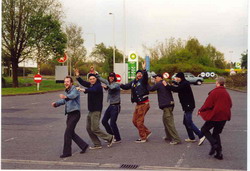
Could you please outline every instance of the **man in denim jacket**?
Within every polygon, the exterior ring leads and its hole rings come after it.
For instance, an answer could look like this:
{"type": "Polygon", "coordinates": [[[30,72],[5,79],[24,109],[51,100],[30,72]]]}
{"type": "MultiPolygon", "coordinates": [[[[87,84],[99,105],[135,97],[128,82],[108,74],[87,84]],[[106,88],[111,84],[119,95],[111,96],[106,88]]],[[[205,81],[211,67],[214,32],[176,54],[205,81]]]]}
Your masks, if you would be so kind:
{"type": "Polygon", "coordinates": [[[64,136],[64,141],[63,154],[59,158],[63,158],[71,156],[72,154],[71,148],[72,140],[82,149],[81,153],[85,153],[85,152],[89,145],[83,140],[75,133],[75,128],[80,118],[80,95],[79,91],[77,91],[75,86],[73,84],[73,80],[70,76],[66,76],[64,80],[65,90],[65,95],[61,94],[60,95],[61,100],[52,103],[53,108],[54,107],[58,107],[62,105],[65,105],[65,115],[67,115],[67,119],[66,123],[67,125],[64,136]]]}

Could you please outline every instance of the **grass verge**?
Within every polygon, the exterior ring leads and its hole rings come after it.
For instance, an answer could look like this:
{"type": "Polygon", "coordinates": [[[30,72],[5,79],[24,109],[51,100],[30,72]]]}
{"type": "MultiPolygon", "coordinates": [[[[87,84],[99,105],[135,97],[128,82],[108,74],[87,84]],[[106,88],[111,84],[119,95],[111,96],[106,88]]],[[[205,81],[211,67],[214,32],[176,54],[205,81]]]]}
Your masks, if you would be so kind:
{"type": "MultiPolygon", "coordinates": [[[[48,92],[53,91],[62,90],[64,89],[64,85],[61,83],[55,83],[55,80],[44,80],[40,83],[40,87],[38,92],[37,89],[37,85],[33,80],[33,78],[21,78],[23,79],[19,79],[19,86],[21,87],[15,88],[10,87],[4,88],[2,88],[2,95],[10,95],[27,94],[31,94],[48,92]]],[[[6,81],[7,84],[11,84],[9,82],[9,78],[7,78],[6,81]]]]}

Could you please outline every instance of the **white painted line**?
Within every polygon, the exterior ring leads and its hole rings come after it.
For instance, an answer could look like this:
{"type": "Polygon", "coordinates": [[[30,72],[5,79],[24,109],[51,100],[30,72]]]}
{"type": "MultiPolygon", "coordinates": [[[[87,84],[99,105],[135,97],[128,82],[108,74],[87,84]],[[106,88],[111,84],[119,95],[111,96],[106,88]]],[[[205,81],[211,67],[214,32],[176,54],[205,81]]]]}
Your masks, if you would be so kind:
{"type": "Polygon", "coordinates": [[[120,166],[120,164],[102,164],[98,167],[102,167],[115,168],[119,168],[120,166]]]}
{"type": "Polygon", "coordinates": [[[34,102],[36,103],[31,103],[32,105],[41,103],[39,102],[34,102]]]}
{"type": "Polygon", "coordinates": [[[25,164],[32,164],[49,165],[53,165],[70,166],[86,166],[97,167],[101,164],[97,163],[92,163],[76,162],[71,162],[55,161],[45,161],[29,160],[24,160],[8,159],[2,159],[3,164],[4,163],[8,163],[25,164]]]}
{"type": "Polygon", "coordinates": [[[7,142],[15,139],[17,137],[14,137],[10,138],[4,141],[7,142]]]}

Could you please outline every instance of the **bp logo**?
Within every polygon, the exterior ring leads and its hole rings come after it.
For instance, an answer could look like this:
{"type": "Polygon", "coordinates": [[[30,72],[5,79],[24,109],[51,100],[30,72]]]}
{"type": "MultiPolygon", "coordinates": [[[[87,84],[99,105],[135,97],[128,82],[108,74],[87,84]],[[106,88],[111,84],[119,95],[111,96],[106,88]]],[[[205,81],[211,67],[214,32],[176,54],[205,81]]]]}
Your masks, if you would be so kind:
{"type": "Polygon", "coordinates": [[[131,53],[133,54],[130,54],[130,58],[133,60],[137,59],[136,58],[136,54],[135,53],[131,53]]]}

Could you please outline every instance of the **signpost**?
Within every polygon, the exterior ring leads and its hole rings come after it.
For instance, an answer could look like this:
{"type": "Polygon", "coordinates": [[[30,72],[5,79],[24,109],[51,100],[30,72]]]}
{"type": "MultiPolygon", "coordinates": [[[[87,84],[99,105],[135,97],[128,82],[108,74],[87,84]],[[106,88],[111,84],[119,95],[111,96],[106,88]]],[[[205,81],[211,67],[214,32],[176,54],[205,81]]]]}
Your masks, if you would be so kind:
{"type": "Polygon", "coordinates": [[[34,80],[37,84],[37,91],[39,91],[40,82],[42,81],[42,76],[40,74],[36,74],[34,77],[34,80]]]}
{"type": "Polygon", "coordinates": [[[59,63],[63,63],[66,62],[67,58],[67,56],[65,52],[64,56],[57,59],[59,63]]]}
{"type": "Polygon", "coordinates": [[[165,72],[164,74],[163,72],[163,77],[167,79],[168,77],[169,79],[169,73],[165,72]]]}
{"type": "Polygon", "coordinates": [[[135,52],[131,51],[133,52],[130,52],[128,59],[128,79],[131,80],[135,78],[136,72],[138,69],[138,56],[135,52]]]}
{"type": "Polygon", "coordinates": [[[122,80],[120,75],[118,74],[116,74],[117,82],[121,82],[121,80],[122,80]]]}
{"type": "Polygon", "coordinates": [[[131,80],[135,78],[136,73],[137,69],[136,71],[137,67],[137,63],[135,62],[128,62],[128,79],[131,80]]]}

